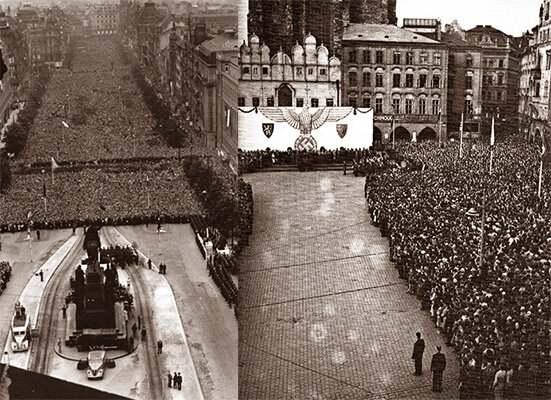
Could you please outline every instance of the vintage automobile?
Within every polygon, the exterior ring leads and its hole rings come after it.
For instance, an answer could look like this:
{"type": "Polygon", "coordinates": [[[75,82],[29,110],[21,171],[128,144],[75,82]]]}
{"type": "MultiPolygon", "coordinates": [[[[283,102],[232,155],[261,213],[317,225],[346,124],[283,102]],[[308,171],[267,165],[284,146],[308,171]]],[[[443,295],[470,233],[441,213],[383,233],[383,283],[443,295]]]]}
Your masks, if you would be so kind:
{"type": "Polygon", "coordinates": [[[115,361],[107,358],[105,350],[93,350],[88,353],[87,359],[79,361],[77,366],[78,370],[87,369],[87,375],[88,379],[102,379],[104,375],[105,368],[111,368],[115,367],[115,361]]]}
{"type": "Polygon", "coordinates": [[[31,338],[30,329],[30,320],[29,315],[25,313],[24,308],[17,303],[16,306],[16,311],[13,316],[11,325],[12,337],[11,348],[13,352],[27,351],[29,348],[31,338]]]}

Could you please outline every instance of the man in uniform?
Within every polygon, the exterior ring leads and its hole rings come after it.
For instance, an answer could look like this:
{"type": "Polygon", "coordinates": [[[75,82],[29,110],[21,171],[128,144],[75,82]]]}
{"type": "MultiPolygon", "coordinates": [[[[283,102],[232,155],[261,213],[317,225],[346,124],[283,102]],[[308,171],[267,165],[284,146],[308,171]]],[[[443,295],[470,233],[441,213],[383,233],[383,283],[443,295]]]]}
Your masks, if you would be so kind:
{"type": "Polygon", "coordinates": [[[415,375],[422,375],[422,360],[425,347],[425,344],[424,339],[421,338],[421,334],[422,333],[418,332],[416,333],[417,339],[415,343],[414,343],[412,359],[414,359],[415,363],[415,375]]]}
{"type": "Polygon", "coordinates": [[[446,360],[445,355],[441,353],[441,346],[436,346],[437,352],[433,355],[431,363],[431,370],[433,373],[433,391],[438,392],[442,392],[442,380],[443,372],[446,366],[446,360]]]}

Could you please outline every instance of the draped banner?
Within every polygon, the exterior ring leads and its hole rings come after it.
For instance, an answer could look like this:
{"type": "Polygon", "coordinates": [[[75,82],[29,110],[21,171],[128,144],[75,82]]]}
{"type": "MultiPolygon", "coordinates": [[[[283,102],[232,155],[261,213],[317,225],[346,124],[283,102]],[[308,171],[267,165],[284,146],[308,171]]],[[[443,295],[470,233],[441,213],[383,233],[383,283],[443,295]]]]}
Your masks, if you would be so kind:
{"type": "Polygon", "coordinates": [[[328,150],[342,148],[366,148],[372,145],[373,139],[373,109],[355,109],[351,107],[298,108],[284,107],[239,107],[239,148],[245,151],[271,149],[284,151],[290,148],[298,150],[318,150],[322,147],[328,150]]]}

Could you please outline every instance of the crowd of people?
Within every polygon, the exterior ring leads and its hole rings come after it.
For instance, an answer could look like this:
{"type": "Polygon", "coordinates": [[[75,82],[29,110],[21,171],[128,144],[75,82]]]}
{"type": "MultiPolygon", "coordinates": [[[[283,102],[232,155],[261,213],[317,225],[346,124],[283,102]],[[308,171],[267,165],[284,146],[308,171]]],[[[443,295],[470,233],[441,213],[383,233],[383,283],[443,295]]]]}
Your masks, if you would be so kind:
{"type": "Polygon", "coordinates": [[[10,263],[6,261],[0,261],[0,294],[4,291],[11,276],[11,273],[12,269],[10,263]]]}
{"type": "Polygon", "coordinates": [[[379,145],[370,149],[353,149],[343,148],[335,150],[327,150],[322,147],[318,150],[312,151],[300,151],[289,148],[285,151],[273,150],[269,149],[252,151],[245,151],[239,150],[239,161],[240,169],[245,173],[281,165],[295,165],[300,168],[305,169],[312,169],[316,165],[329,164],[342,165],[346,163],[351,167],[355,164],[362,165],[372,158],[373,154],[380,150],[379,145]]]}
{"type": "Polygon", "coordinates": [[[447,336],[449,345],[455,346],[461,361],[460,394],[462,398],[484,399],[502,395],[512,399],[531,398],[538,399],[549,398],[551,385],[550,320],[551,268],[551,178],[549,167],[545,168],[541,198],[537,194],[541,147],[510,139],[495,146],[491,176],[489,170],[490,146],[480,143],[465,149],[463,158],[459,159],[458,144],[406,143],[397,145],[397,155],[423,165],[422,169],[389,168],[366,178],[366,194],[369,210],[374,222],[389,239],[392,259],[396,263],[400,276],[408,281],[410,293],[415,294],[433,318],[439,330],[447,336]],[[496,383],[496,373],[504,369],[507,378],[505,384],[496,383]]]}
{"type": "Polygon", "coordinates": [[[237,307],[237,296],[238,292],[236,282],[234,281],[229,268],[227,256],[222,254],[214,253],[214,255],[207,260],[207,266],[209,273],[217,287],[218,287],[222,295],[230,307],[232,306],[237,307]]]}
{"type": "Polygon", "coordinates": [[[0,231],[14,231],[26,229],[28,212],[32,210],[32,219],[36,227],[53,228],[84,226],[87,221],[107,221],[141,223],[155,222],[158,216],[164,216],[165,222],[187,222],[189,214],[203,214],[203,207],[193,192],[186,177],[184,166],[173,160],[166,160],[146,164],[138,163],[128,163],[110,167],[84,167],[67,173],[61,168],[55,171],[53,184],[49,173],[14,174],[11,189],[4,194],[0,194],[0,231]],[[44,191],[47,196],[44,203],[44,191]]]}
{"type": "Polygon", "coordinates": [[[36,118],[30,130],[27,144],[21,155],[25,162],[35,162],[52,157],[63,160],[81,160],[175,155],[178,149],[171,149],[160,136],[155,133],[156,122],[140,95],[137,85],[131,75],[130,67],[122,61],[115,42],[107,38],[89,38],[79,42],[76,48],[71,70],[61,69],[53,72],[36,118]]]}
{"type": "Polygon", "coordinates": [[[102,247],[100,250],[100,263],[111,263],[118,267],[125,268],[125,267],[138,264],[139,259],[138,255],[132,246],[123,246],[115,245],[117,246],[102,247]]]}

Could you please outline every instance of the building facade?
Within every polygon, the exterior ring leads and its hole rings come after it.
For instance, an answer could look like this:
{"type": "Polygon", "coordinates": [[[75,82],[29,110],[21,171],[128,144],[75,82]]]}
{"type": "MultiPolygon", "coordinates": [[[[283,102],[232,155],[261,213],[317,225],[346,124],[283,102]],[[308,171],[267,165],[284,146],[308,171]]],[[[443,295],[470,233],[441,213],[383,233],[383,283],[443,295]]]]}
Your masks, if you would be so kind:
{"type": "Polygon", "coordinates": [[[218,54],[216,62],[217,79],[216,104],[217,111],[216,141],[216,147],[219,151],[221,155],[228,158],[233,169],[237,172],[238,162],[238,127],[237,106],[239,75],[239,67],[237,54],[218,54]]]}
{"type": "Polygon", "coordinates": [[[318,41],[329,49],[330,53],[339,57],[341,56],[341,43],[344,30],[349,23],[363,23],[396,24],[396,0],[249,0],[248,15],[248,33],[259,37],[261,42],[273,50],[281,48],[284,53],[290,53],[294,45],[309,34],[313,35],[318,41]]]}
{"type": "Polygon", "coordinates": [[[249,45],[243,44],[240,49],[240,75],[238,104],[242,107],[246,106],[263,107],[268,106],[291,107],[302,107],[306,105],[314,108],[329,106],[341,106],[340,95],[341,64],[339,59],[330,55],[329,50],[323,45],[318,46],[315,36],[307,35],[304,39],[304,47],[297,43],[293,47],[290,55],[284,53],[281,49],[273,54],[268,46],[260,44],[260,38],[253,34],[249,40],[249,45]]]}
{"type": "Polygon", "coordinates": [[[530,140],[539,139],[544,132],[551,132],[551,128],[549,122],[551,118],[550,111],[550,105],[551,97],[549,93],[549,87],[551,79],[551,33],[550,0],[544,0],[541,5],[538,25],[530,32],[525,35],[521,49],[521,72],[519,92],[519,108],[520,132],[530,140]]]}
{"type": "Polygon", "coordinates": [[[396,139],[445,138],[447,130],[447,94],[448,52],[445,44],[392,25],[370,24],[349,24],[343,37],[342,98],[345,106],[374,108],[374,141],[391,139],[392,126],[394,122],[396,139]]]}
{"type": "Polygon", "coordinates": [[[518,104],[520,73],[519,51],[514,38],[488,25],[480,25],[465,32],[467,42],[472,45],[479,46],[482,50],[482,110],[483,132],[489,133],[491,117],[494,117],[498,124],[500,133],[512,133],[518,131],[518,104]]]}
{"type": "Polygon", "coordinates": [[[119,23],[119,7],[117,4],[103,3],[93,4],[91,9],[90,18],[90,31],[92,35],[110,35],[117,34],[119,23]]]}

